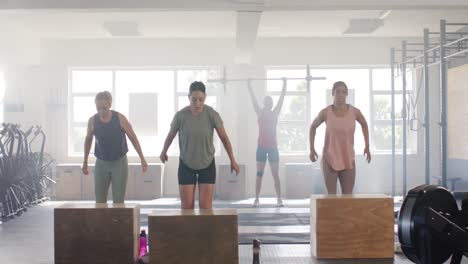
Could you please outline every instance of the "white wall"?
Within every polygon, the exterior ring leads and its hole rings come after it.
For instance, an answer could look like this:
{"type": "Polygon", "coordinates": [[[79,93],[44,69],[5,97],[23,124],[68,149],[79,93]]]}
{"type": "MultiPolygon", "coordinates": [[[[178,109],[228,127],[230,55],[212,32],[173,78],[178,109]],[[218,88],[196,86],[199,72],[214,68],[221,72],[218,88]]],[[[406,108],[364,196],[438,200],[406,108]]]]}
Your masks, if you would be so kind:
{"type": "Polygon", "coordinates": [[[19,35],[17,31],[13,34],[9,34],[6,32],[2,32],[2,36],[0,36],[0,64],[14,64],[31,65],[40,63],[40,41],[36,38],[28,37],[19,35]]]}
{"type": "MultiPolygon", "coordinates": [[[[40,48],[40,64],[35,59],[28,62],[17,60],[15,65],[7,67],[7,93],[6,102],[25,103],[24,112],[17,113],[7,112],[5,120],[26,125],[39,124],[43,126],[48,136],[47,150],[60,162],[81,162],[80,158],[67,158],[67,115],[68,67],[136,66],[226,65],[228,78],[259,76],[264,75],[264,66],[281,65],[303,65],[309,63],[315,65],[388,65],[390,48],[399,46],[401,40],[381,38],[372,39],[354,38],[332,39],[318,38],[316,39],[259,39],[252,65],[233,65],[233,57],[235,53],[234,41],[230,39],[201,39],[197,40],[179,39],[175,40],[165,39],[144,40],[140,39],[96,40],[53,40],[42,42],[40,48]]],[[[253,196],[255,177],[255,153],[257,134],[256,118],[244,86],[240,84],[231,84],[221,99],[220,111],[231,139],[238,162],[247,164],[247,193],[253,196]]],[[[372,164],[366,164],[361,154],[362,150],[357,149],[357,174],[356,191],[364,193],[391,193],[391,155],[374,155],[372,164]]],[[[408,160],[409,176],[408,185],[413,186],[423,182],[424,172],[424,163],[423,156],[411,155],[408,160]]],[[[174,196],[178,195],[177,180],[177,157],[170,157],[166,170],[164,191],[167,196],[174,196]]],[[[307,156],[282,156],[281,161],[281,177],[285,182],[283,163],[290,162],[309,162],[307,156]]],[[[262,194],[270,196],[274,194],[273,182],[267,168],[262,194]]],[[[257,87],[256,93],[260,97],[264,92],[264,87],[257,87]]],[[[217,162],[227,163],[225,152],[217,162]]],[[[148,157],[148,162],[158,162],[158,157],[148,157]]],[[[400,183],[401,169],[397,169],[397,173],[400,183]]],[[[360,128],[355,135],[361,137],[360,128]]],[[[401,161],[396,162],[401,167],[401,161]]]]}
{"type": "Polygon", "coordinates": [[[402,44],[400,39],[386,38],[283,38],[280,39],[262,39],[257,42],[256,51],[254,58],[254,63],[261,65],[302,65],[306,64],[317,65],[389,65],[390,61],[390,47],[397,47],[402,44]]]}

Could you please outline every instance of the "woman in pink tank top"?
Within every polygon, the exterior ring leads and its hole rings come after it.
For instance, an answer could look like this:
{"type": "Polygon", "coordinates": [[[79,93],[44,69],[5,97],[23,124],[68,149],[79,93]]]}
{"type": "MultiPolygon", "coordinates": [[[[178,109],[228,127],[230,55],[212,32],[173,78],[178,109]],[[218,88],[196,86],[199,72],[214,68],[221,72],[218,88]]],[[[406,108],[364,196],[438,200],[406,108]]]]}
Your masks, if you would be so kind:
{"type": "Polygon", "coordinates": [[[346,103],[346,98],[348,94],[348,89],[346,84],[340,81],[333,84],[332,94],[334,98],[333,104],[323,109],[314,120],[310,128],[310,159],[314,163],[318,158],[314,145],[315,141],[315,135],[317,127],[324,122],[326,123],[325,141],[323,150],[322,169],[327,189],[329,194],[336,194],[337,180],[339,179],[343,194],[352,194],[355,181],[355,162],[354,143],[355,121],[357,121],[361,126],[365,141],[365,146],[364,153],[368,162],[372,161],[369,149],[369,135],[368,126],[366,121],[360,110],[346,103]]]}
{"type": "Polygon", "coordinates": [[[274,181],[275,190],[277,195],[277,206],[282,208],[283,204],[281,194],[281,188],[279,176],[279,153],[277,143],[277,130],[278,118],[285,98],[287,82],[285,78],[283,78],[283,85],[281,94],[277,104],[274,108],[273,105],[273,99],[269,96],[264,96],[263,108],[260,108],[252,89],[250,81],[248,83],[248,90],[256,113],[258,118],[259,134],[256,155],[257,166],[256,189],[255,187],[256,194],[253,206],[258,208],[259,204],[259,199],[264,171],[267,162],[268,160],[274,181]]]}

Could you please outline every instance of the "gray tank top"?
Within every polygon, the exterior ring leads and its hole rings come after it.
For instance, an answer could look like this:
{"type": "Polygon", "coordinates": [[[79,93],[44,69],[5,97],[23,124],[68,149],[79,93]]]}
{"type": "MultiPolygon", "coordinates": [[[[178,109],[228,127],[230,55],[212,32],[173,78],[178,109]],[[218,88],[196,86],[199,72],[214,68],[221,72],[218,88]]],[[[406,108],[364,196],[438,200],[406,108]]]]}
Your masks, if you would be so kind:
{"type": "Polygon", "coordinates": [[[120,122],[118,117],[119,113],[115,111],[111,110],[112,114],[111,120],[107,123],[101,122],[98,113],[94,117],[94,125],[95,147],[94,154],[98,159],[108,161],[112,161],[117,160],[123,157],[128,151],[126,136],[120,125],[120,122]]]}

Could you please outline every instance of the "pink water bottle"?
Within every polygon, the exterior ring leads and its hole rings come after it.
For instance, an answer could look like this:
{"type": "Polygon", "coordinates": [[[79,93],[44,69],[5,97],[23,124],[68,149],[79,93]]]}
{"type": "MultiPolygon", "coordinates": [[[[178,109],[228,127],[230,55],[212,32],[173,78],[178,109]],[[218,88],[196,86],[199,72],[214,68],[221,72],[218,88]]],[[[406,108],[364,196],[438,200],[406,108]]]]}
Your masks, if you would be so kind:
{"type": "Polygon", "coordinates": [[[147,254],[147,238],[146,231],[143,229],[140,234],[140,245],[139,256],[141,257],[147,254]]]}

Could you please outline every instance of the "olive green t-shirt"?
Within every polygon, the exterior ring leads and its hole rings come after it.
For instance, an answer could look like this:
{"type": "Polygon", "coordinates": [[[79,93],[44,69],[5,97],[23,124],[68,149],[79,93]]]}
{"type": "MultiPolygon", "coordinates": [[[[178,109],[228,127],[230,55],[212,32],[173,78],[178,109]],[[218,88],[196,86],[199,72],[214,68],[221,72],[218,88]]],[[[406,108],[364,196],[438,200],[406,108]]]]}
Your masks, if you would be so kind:
{"type": "Polygon", "coordinates": [[[213,140],[214,129],[223,127],[223,122],[218,112],[215,111],[212,107],[205,105],[203,111],[198,115],[192,115],[189,107],[185,107],[176,113],[171,124],[171,130],[179,133],[179,138],[180,158],[187,166],[195,170],[207,168],[213,160],[215,151],[213,140]]]}

